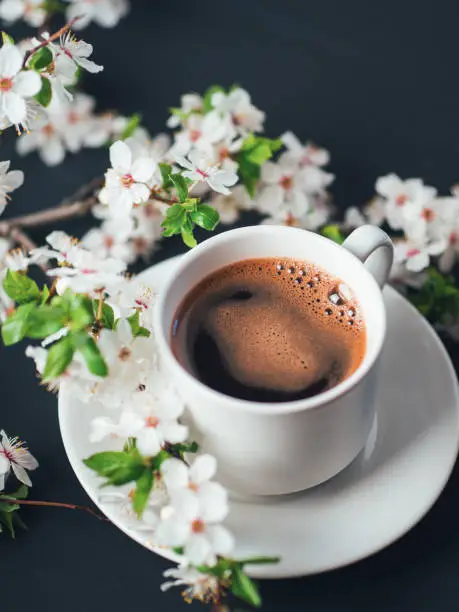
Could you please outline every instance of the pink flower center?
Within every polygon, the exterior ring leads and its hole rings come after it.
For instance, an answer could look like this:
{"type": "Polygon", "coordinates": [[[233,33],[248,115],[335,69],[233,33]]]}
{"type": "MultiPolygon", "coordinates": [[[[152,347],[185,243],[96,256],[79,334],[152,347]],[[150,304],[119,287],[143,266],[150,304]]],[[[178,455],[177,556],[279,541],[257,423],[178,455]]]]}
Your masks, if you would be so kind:
{"type": "Polygon", "coordinates": [[[78,123],[79,119],[79,115],[74,111],[70,111],[69,115],[68,116],[68,121],[70,124],[74,124],[78,123]]]}
{"type": "Polygon", "coordinates": [[[118,356],[121,361],[126,361],[130,358],[131,354],[131,350],[130,349],[126,347],[122,347],[120,351],[119,352],[118,356]]]}
{"type": "Polygon", "coordinates": [[[112,236],[105,236],[104,239],[104,244],[108,250],[112,248],[114,244],[114,240],[112,236]]]}
{"type": "Polygon", "coordinates": [[[201,132],[198,130],[190,130],[190,139],[192,142],[196,142],[201,136],[201,132]]]}
{"type": "Polygon", "coordinates": [[[124,174],[120,179],[121,184],[125,187],[128,188],[130,188],[135,182],[131,174],[124,174]]]}
{"type": "Polygon", "coordinates": [[[135,300],[135,304],[141,308],[145,310],[148,310],[149,306],[147,302],[142,300],[139,298],[135,300]]]}
{"type": "Polygon", "coordinates": [[[395,198],[395,202],[397,206],[402,206],[407,202],[408,198],[405,194],[400,194],[395,198]]]}
{"type": "Polygon", "coordinates": [[[452,232],[449,237],[449,243],[452,245],[456,245],[459,241],[459,236],[456,232],[452,232]]]}
{"type": "Polygon", "coordinates": [[[152,416],[145,418],[146,427],[155,428],[159,425],[159,419],[153,416],[152,416]]]}
{"type": "Polygon", "coordinates": [[[229,157],[229,150],[225,147],[223,147],[219,152],[219,161],[221,162],[225,159],[229,157]]]}
{"type": "Polygon", "coordinates": [[[408,250],[406,254],[408,258],[413,257],[420,254],[420,250],[416,248],[415,248],[408,250]]]}
{"type": "Polygon", "coordinates": [[[286,190],[290,190],[293,186],[293,181],[292,177],[288,176],[283,176],[279,181],[280,186],[284,189],[286,190]]]}
{"type": "Polygon", "coordinates": [[[11,78],[5,77],[0,79],[0,91],[7,92],[11,90],[13,85],[13,82],[11,78]]]}
{"type": "Polygon", "coordinates": [[[193,532],[196,533],[203,533],[205,530],[205,525],[203,521],[199,519],[195,519],[192,523],[191,527],[193,532]]]}
{"type": "Polygon", "coordinates": [[[205,179],[209,177],[209,174],[198,168],[197,167],[196,172],[204,178],[206,178],[205,179]]]}
{"type": "Polygon", "coordinates": [[[197,484],[193,482],[190,482],[188,486],[189,489],[195,492],[197,492],[199,488],[197,484]]]}
{"type": "Polygon", "coordinates": [[[423,219],[427,222],[431,222],[435,217],[435,213],[432,209],[428,208],[424,208],[421,215],[423,219]]]}
{"type": "Polygon", "coordinates": [[[49,136],[53,135],[54,131],[55,131],[52,125],[51,124],[47,124],[42,128],[42,132],[47,136],[49,136]]]}
{"type": "Polygon", "coordinates": [[[96,270],[84,268],[81,271],[82,274],[84,275],[88,275],[95,274],[96,272],[96,270]]]}
{"type": "Polygon", "coordinates": [[[14,458],[12,453],[6,449],[0,449],[0,454],[4,455],[10,462],[14,462],[13,461],[14,458]]]}

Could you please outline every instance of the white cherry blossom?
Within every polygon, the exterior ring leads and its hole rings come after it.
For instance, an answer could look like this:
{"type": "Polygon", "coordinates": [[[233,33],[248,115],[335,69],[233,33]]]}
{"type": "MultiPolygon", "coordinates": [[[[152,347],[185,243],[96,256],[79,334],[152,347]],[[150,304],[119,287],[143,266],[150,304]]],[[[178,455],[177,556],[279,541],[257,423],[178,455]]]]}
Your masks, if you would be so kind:
{"type": "Polygon", "coordinates": [[[288,159],[284,158],[277,163],[268,161],[262,166],[261,173],[261,178],[263,186],[256,198],[256,207],[261,212],[271,216],[275,215],[290,216],[297,218],[301,217],[308,212],[310,206],[310,202],[304,188],[303,180],[297,165],[292,163],[288,159]]]}
{"type": "Polygon", "coordinates": [[[172,114],[168,119],[166,123],[167,126],[172,129],[178,127],[182,122],[181,116],[188,118],[188,115],[193,112],[201,113],[203,105],[203,100],[201,96],[197,94],[193,93],[182,95],[181,100],[180,114],[172,114]]]}
{"type": "Polygon", "coordinates": [[[216,113],[209,113],[206,115],[192,114],[187,120],[183,130],[175,134],[175,140],[170,152],[170,156],[174,157],[178,155],[183,156],[196,149],[209,157],[213,157],[213,145],[218,142],[234,135],[232,124],[216,113]]]}
{"type": "Polygon", "coordinates": [[[3,0],[0,3],[0,18],[9,23],[13,23],[22,18],[28,25],[37,28],[42,26],[46,18],[47,12],[45,8],[43,8],[43,0],[3,0]]]}
{"type": "Polygon", "coordinates": [[[291,160],[305,166],[310,165],[321,167],[327,165],[330,160],[330,154],[326,149],[320,148],[310,143],[303,145],[297,137],[290,131],[285,133],[280,137],[287,150],[286,155],[287,159],[291,160]]]}
{"type": "Polygon", "coordinates": [[[60,38],[59,44],[53,44],[56,60],[70,62],[74,70],[79,67],[91,73],[97,73],[103,70],[103,66],[97,64],[88,58],[93,54],[93,46],[85,41],[76,39],[76,37],[70,32],[68,32],[60,38]]]}
{"type": "Polygon", "coordinates": [[[223,92],[216,92],[212,95],[211,102],[213,107],[217,113],[230,116],[234,126],[242,133],[255,132],[259,132],[263,131],[263,125],[265,118],[265,113],[254,106],[251,102],[250,96],[247,91],[241,88],[235,88],[227,94],[223,92]]]}
{"type": "Polygon", "coordinates": [[[203,573],[192,567],[187,565],[183,565],[176,568],[167,569],[163,574],[165,578],[172,579],[165,582],[161,585],[161,591],[167,591],[170,587],[181,586],[185,586],[186,588],[183,593],[184,600],[188,603],[195,599],[203,603],[207,603],[218,602],[220,595],[220,584],[218,578],[214,575],[203,573]]]}
{"type": "Polygon", "coordinates": [[[156,456],[165,442],[173,444],[185,441],[188,434],[188,428],[178,423],[177,419],[183,413],[183,405],[173,390],[169,386],[162,389],[153,389],[153,393],[149,391],[139,392],[129,408],[122,412],[118,421],[105,416],[97,417],[91,423],[90,441],[97,442],[108,436],[116,436],[124,439],[135,436],[138,450],[145,456],[156,456]]]}
{"type": "Polygon", "coordinates": [[[420,272],[429,266],[430,262],[430,258],[440,255],[445,249],[445,241],[417,242],[406,240],[402,240],[394,242],[394,265],[403,264],[408,272],[420,272]]]}
{"type": "Polygon", "coordinates": [[[409,179],[404,181],[394,174],[390,174],[386,176],[378,178],[376,182],[376,190],[378,194],[386,198],[386,217],[389,224],[394,230],[403,229],[405,225],[405,206],[409,204],[421,209],[427,206],[436,195],[436,189],[425,185],[421,179],[409,179]]]}
{"type": "Polygon", "coordinates": [[[74,29],[81,29],[85,27],[93,20],[97,25],[108,28],[115,27],[122,18],[126,16],[130,8],[130,4],[128,0],[64,0],[70,4],[66,12],[66,16],[68,21],[80,16],[73,26],[74,29]]]}
{"type": "Polygon", "coordinates": [[[0,50],[0,120],[5,118],[12,124],[20,127],[27,118],[27,110],[26,99],[31,98],[39,92],[41,88],[41,81],[39,75],[34,71],[22,69],[24,55],[15,45],[8,43],[4,43],[0,50]]]}
{"type": "Polygon", "coordinates": [[[12,271],[26,271],[31,261],[20,248],[9,251],[4,258],[5,266],[12,271]]]}
{"type": "Polygon", "coordinates": [[[0,162],[0,214],[2,214],[9,199],[10,199],[8,194],[21,186],[24,181],[24,174],[22,171],[18,170],[9,171],[10,161],[0,162]]]}
{"type": "Polygon", "coordinates": [[[17,479],[24,484],[30,487],[32,486],[31,480],[26,471],[34,470],[38,467],[38,463],[34,456],[30,453],[24,443],[16,437],[8,437],[4,430],[0,430],[0,491],[4,490],[5,481],[11,469],[17,479]]]}
{"type": "Polygon", "coordinates": [[[180,156],[176,156],[176,160],[180,165],[187,169],[183,172],[183,176],[192,180],[204,182],[213,190],[224,195],[228,195],[232,192],[227,188],[237,183],[238,177],[236,173],[226,170],[222,170],[215,166],[212,166],[210,160],[194,149],[187,158],[180,156]]]}
{"type": "Polygon", "coordinates": [[[215,459],[206,454],[196,458],[190,468],[177,459],[169,459],[163,462],[161,469],[164,481],[170,495],[171,505],[163,510],[156,534],[159,543],[173,547],[184,547],[184,557],[194,565],[215,563],[217,555],[229,555],[235,543],[232,534],[219,523],[225,518],[228,512],[227,491],[218,483],[210,481],[216,470],[215,459]]]}
{"type": "Polygon", "coordinates": [[[138,158],[134,161],[132,152],[127,144],[122,141],[117,141],[110,148],[110,160],[113,167],[107,171],[105,177],[106,181],[104,189],[100,193],[99,197],[102,204],[107,204],[115,215],[124,217],[129,214],[134,204],[146,203],[150,195],[150,190],[147,184],[152,177],[157,165],[149,158],[138,158]]]}
{"type": "Polygon", "coordinates": [[[113,257],[129,264],[134,262],[137,256],[133,244],[129,241],[134,229],[134,224],[133,217],[116,217],[105,221],[100,228],[91,228],[81,240],[82,246],[93,253],[97,258],[104,259],[108,257],[113,257]]]}
{"type": "Polygon", "coordinates": [[[232,224],[238,219],[241,211],[253,209],[253,202],[243,185],[237,185],[230,191],[232,192],[228,195],[217,194],[212,200],[211,204],[219,213],[221,222],[225,224],[232,224]]]}

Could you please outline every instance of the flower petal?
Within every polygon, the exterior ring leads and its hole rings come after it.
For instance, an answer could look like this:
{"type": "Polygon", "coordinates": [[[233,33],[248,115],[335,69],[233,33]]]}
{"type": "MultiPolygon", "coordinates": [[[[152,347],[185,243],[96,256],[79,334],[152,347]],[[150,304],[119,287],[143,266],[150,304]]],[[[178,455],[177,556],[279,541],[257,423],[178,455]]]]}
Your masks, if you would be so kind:
{"type": "Polygon", "coordinates": [[[156,537],[160,545],[172,547],[182,546],[188,540],[190,529],[189,523],[174,514],[166,519],[160,521],[156,531],[156,537]]]}
{"type": "Polygon", "coordinates": [[[26,119],[27,113],[26,105],[25,100],[13,91],[9,91],[3,95],[3,108],[6,115],[9,120],[14,124],[21,124],[26,119]]]}
{"type": "Polygon", "coordinates": [[[125,174],[129,172],[131,167],[132,159],[132,155],[130,150],[128,146],[122,141],[117,141],[111,145],[110,150],[110,160],[112,167],[120,173],[125,174]]]}
{"type": "Polygon", "coordinates": [[[192,534],[189,539],[185,547],[185,557],[194,565],[199,565],[211,562],[212,556],[212,547],[207,537],[203,534],[192,534]]]}
{"type": "Polygon", "coordinates": [[[170,491],[170,497],[171,505],[176,513],[185,520],[192,521],[200,516],[201,507],[200,506],[199,500],[195,492],[187,488],[177,489],[170,491]]]}
{"type": "Polygon", "coordinates": [[[24,468],[17,464],[13,462],[11,465],[14,473],[17,479],[21,482],[31,488],[32,484],[32,483],[27,473],[24,468]]]}
{"type": "Polygon", "coordinates": [[[19,170],[15,170],[8,173],[5,178],[5,183],[8,191],[12,191],[18,188],[23,184],[24,180],[24,173],[19,170]]]}
{"type": "Polygon", "coordinates": [[[196,483],[199,484],[209,480],[215,475],[217,467],[216,459],[212,456],[207,454],[199,455],[191,466],[189,471],[191,480],[196,483]]]}
{"type": "Polygon", "coordinates": [[[132,176],[135,181],[139,182],[144,183],[150,180],[156,167],[156,165],[151,159],[147,158],[139,158],[133,163],[131,171],[132,176]]]}
{"type": "Polygon", "coordinates": [[[141,454],[147,457],[153,457],[158,454],[161,448],[160,441],[156,428],[150,427],[146,428],[137,435],[137,447],[141,454]]]}
{"type": "Polygon", "coordinates": [[[189,482],[188,469],[186,465],[178,459],[172,458],[164,461],[161,466],[161,472],[166,486],[169,490],[173,490],[179,488],[187,487],[189,482]]]}
{"type": "Polygon", "coordinates": [[[197,495],[201,509],[202,507],[201,515],[204,520],[210,522],[221,522],[227,515],[229,510],[228,501],[228,495],[226,489],[218,483],[214,482],[207,482],[200,485],[197,495]]]}
{"type": "Polygon", "coordinates": [[[35,95],[40,91],[41,87],[41,81],[40,77],[36,72],[32,71],[26,71],[18,74],[14,80],[12,90],[18,94],[23,97],[31,97],[35,95]]]}
{"type": "Polygon", "coordinates": [[[218,525],[210,526],[206,529],[206,534],[209,540],[213,550],[218,555],[227,556],[233,551],[235,543],[234,536],[225,527],[218,525]]]}
{"type": "Polygon", "coordinates": [[[0,77],[13,77],[19,72],[22,66],[23,59],[23,55],[18,48],[14,45],[6,43],[0,48],[0,77]]]}
{"type": "Polygon", "coordinates": [[[10,468],[10,462],[4,454],[0,452],[0,474],[2,475],[7,474],[10,468]]]}

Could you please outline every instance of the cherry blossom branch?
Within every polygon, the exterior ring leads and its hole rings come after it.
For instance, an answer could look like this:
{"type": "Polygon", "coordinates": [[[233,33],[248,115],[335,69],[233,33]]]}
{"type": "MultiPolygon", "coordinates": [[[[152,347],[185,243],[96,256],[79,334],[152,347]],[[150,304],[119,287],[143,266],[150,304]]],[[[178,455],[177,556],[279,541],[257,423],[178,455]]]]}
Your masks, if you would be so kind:
{"type": "Polygon", "coordinates": [[[80,16],[77,16],[70,21],[53,34],[47,38],[43,40],[40,44],[25,53],[23,63],[23,68],[26,66],[29,59],[34,54],[42,48],[46,46],[50,43],[59,38],[65,33],[70,30],[74,23],[80,19],[80,16]]]}
{"type": "Polygon", "coordinates": [[[53,507],[84,511],[101,521],[110,522],[108,518],[96,512],[89,507],[80,505],[57,502],[42,501],[30,500],[20,500],[13,498],[2,497],[0,500],[0,503],[4,503],[14,505],[27,505],[34,506],[53,507]]]}
{"type": "Polygon", "coordinates": [[[33,227],[70,219],[79,216],[84,216],[98,201],[94,194],[97,189],[103,185],[104,177],[96,177],[93,180],[79,188],[71,197],[64,199],[59,206],[24,215],[0,222],[0,236],[6,237],[11,236],[14,229],[18,228],[33,227]]]}

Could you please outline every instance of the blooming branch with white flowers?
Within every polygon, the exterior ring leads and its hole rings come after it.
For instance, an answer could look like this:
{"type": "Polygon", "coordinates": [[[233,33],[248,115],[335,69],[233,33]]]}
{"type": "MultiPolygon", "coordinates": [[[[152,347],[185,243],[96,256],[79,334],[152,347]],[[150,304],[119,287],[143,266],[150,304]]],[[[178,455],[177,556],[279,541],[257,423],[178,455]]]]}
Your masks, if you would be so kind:
{"type": "MultiPolygon", "coordinates": [[[[14,125],[18,133],[17,150],[21,156],[36,151],[44,163],[52,167],[83,148],[108,146],[109,169],[59,206],[0,221],[0,310],[2,342],[8,347],[25,339],[39,342],[25,348],[44,384],[53,392],[64,388],[95,407],[90,434],[91,441],[106,444],[106,450],[86,458],[85,465],[99,475],[106,491],[100,495],[100,505],[111,504],[155,545],[165,547],[182,556],[179,567],[166,571],[164,589],[184,585],[184,599],[221,603],[228,592],[255,606],[261,606],[260,593],[245,571],[247,565],[278,562],[276,557],[233,559],[234,537],[224,524],[229,510],[228,492],[215,480],[216,459],[199,451],[182,419],[186,409],[161,367],[152,330],[155,290],[127,273],[128,266],[140,257],[148,258],[161,240],[178,235],[190,249],[197,244],[197,229],[213,231],[219,222],[230,224],[249,212],[263,223],[295,226],[317,231],[339,242],[356,226],[369,222],[386,228],[394,238],[396,255],[392,279],[433,323],[459,340],[459,291],[450,277],[459,253],[459,188],[445,198],[418,179],[403,180],[392,173],[375,181],[376,196],[363,210],[348,208],[344,220],[331,222],[334,214],[329,189],[335,177],[325,169],[330,160],[328,152],[287,132],[276,140],[261,136],[266,114],[254,105],[247,90],[212,86],[202,96],[195,93],[183,95],[179,107],[173,107],[166,125],[174,132],[151,137],[136,114],[125,118],[114,112],[97,114],[95,100],[77,88],[81,70],[97,73],[104,69],[93,60],[93,46],[71,34],[91,22],[111,28],[129,12],[128,0],[0,0],[0,17],[11,24],[20,19],[41,30],[37,37],[17,43],[4,32],[0,52],[0,125],[3,130],[14,125]],[[78,240],[53,227],[44,246],[36,247],[26,233],[28,228],[52,224],[90,213],[99,223],[78,240]],[[70,22],[50,35],[51,23],[63,11],[70,22]],[[27,272],[31,266],[40,266],[47,282],[40,285],[27,272]]],[[[0,523],[14,534],[14,523],[21,524],[17,512],[21,505],[51,505],[77,509],[71,504],[25,500],[30,482],[28,472],[39,465],[23,444],[0,433],[0,491],[11,472],[24,484],[18,491],[0,495],[0,523]]],[[[0,215],[9,203],[11,193],[23,184],[24,173],[0,161],[0,215]]]]}

